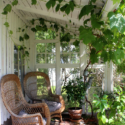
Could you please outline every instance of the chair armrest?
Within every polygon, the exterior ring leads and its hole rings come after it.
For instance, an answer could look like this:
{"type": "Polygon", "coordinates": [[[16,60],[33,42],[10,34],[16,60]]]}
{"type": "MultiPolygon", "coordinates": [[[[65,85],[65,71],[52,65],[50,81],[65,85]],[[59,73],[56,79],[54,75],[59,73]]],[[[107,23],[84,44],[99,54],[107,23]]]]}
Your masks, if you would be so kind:
{"type": "Polygon", "coordinates": [[[63,97],[60,95],[56,95],[52,94],[52,97],[57,98],[61,104],[61,110],[64,111],[65,107],[65,103],[63,97]]]}
{"type": "Polygon", "coordinates": [[[48,125],[49,122],[50,124],[51,119],[51,115],[48,107],[46,103],[41,103],[31,104],[27,103],[26,106],[26,108],[25,108],[27,112],[32,113],[30,114],[39,113],[37,112],[41,113],[45,114],[44,115],[47,119],[47,125],[48,125]]]}

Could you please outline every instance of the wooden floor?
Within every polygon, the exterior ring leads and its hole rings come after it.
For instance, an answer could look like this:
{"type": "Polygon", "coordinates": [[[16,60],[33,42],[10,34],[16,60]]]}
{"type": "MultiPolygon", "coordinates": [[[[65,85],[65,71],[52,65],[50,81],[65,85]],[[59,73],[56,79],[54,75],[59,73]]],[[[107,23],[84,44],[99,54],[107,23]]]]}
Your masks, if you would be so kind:
{"type": "MultiPolygon", "coordinates": [[[[83,117],[83,121],[82,119],[80,123],[77,123],[71,122],[68,114],[63,114],[62,117],[63,117],[63,121],[61,123],[58,118],[53,118],[50,125],[98,125],[98,123],[96,122],[98,122],[96,118],[89,119],[89,117],[87,116],[81,116],[83,117]]],[[[9,119],[5,122],[4,123],[3,125],[12,125],[12,123],[11,118],[9,119]]]]}

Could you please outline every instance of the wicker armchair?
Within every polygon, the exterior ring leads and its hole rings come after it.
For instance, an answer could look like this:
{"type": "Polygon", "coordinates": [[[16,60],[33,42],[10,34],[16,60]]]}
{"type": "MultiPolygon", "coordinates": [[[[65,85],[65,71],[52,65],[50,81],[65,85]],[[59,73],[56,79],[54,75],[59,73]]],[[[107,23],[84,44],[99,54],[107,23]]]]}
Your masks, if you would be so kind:
{"type": "Polygon", "coordinates": [[[51,118],[54,117],[59,117],[62,122],[62,117],[61,113],[63,112],[65,108],[65,104],[63,99],[62,96],[58,95],[56,95],[52,94],[50,82],[50,80],[47,74],[46,74],[42,72],[30,72],[26,74],[24,78],[24,88],[25,92],[30,99],[34,102],[34,101],[37,102],[42,101],[42,99],[52,100],[53,101],[61,103],[61,108],[60,108],[55,111],[50,112],[51,114],[51,118]]]}
{"type": "Polygon", "coordinates": [[[23,95],[21,88],[20,80],[19,79],[16,75],[12,74],[8,74],[10,75],[4,75],[1,81],[1,93],[4,104],[6,108],[11,115],[12,121],[12,125],[44,125],[43,122],[43,117],[47,118],[46,125],[50,125],[51,118],[50,116],[50,112],[47,105],[45,103],[29,104],[26,101],[23,95]],[[20,111],[24,111],[28,114],[22,115],[24,116],[20,115],[19,114],[20,111]]]}

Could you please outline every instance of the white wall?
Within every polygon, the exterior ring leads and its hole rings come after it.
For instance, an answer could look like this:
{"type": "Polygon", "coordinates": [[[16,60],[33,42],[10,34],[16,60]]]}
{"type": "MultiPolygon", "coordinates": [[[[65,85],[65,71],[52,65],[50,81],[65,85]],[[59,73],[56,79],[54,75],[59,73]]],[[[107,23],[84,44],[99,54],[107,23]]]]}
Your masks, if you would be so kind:
{"type": "MultiPolygon", "coordinates": [[[[9,22],[10,26],[10,28],[9,29],[13,31],[13,37],[14,42],[11,39],[9,36],[8,32],[6,28],[3,24],[4,24],[6,20],[6,16],[5,16],[1,14],[3,10],[4,4],[3,6],[2,0],[0,0],[0,81],[2,76],[7,74],[14,73],[14,44],[15,41],[15,44],[20,45],[21,45],[21,42],[19,42],[19,38],[18,38],[20,33],[17,32],[18,27],[21,27],[25,25],[19,17],[12,11],[12,12],[8,14],[7,21],[9,22]]],[[[2,103],[1,94],[0,97],[0,124],[3,124],[7,119],[8,117],[9,119],[10,115],[4,106],[3,101],[2,103]]],[[[27,40],[26,42],[28,42],[27,40]]]]}

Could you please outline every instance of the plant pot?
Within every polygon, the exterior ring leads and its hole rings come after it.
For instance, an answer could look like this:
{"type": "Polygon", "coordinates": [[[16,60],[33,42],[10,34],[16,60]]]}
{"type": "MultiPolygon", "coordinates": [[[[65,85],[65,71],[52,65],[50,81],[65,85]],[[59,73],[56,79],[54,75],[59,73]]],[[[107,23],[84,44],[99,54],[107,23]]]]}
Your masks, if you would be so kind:
{"type": "Polygon", "coordinates": [[[68,111],[71,119],[72,119],[76,120],[81,119],[82,112],[82,108],[78,107],[74,108],[76,107],[71,107],[73,108],[69,108],[68,111]]]}

